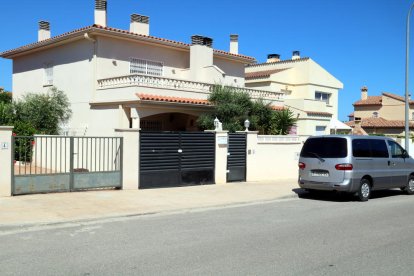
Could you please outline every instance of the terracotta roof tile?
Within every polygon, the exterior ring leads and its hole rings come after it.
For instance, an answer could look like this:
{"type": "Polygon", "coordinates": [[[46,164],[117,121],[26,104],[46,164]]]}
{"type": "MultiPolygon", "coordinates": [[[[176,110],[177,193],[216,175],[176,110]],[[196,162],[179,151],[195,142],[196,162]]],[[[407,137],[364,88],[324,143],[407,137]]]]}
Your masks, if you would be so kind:
{"type": "Polygon", "coordinates": [[[315,116],[324,116],[331,117],[332,115],[332,114],[327,112],[311,111],[305,111],[308,115],[315,116]]]}
{"type": "Polygon", "coordinates": [[[263,71],[251,72],[245,73],[245,78],[248,79],[262,78],[266,78],[270,77],[270,75],[289,69],[290,68],[282,68],[284,69],[269,70],[263,71]]]}
{"type": "Polygon", "coordinates": [[[283,106],[271,106],[271,109],[276,111],[280,111],[285,109],[285,107],[283,106]]]}
{"type": "Polygon", "coordinates": [[[352,114],[346,115],[349,117],[354,117],[354,112],[350,113],[352,114]]]}
{"type": "MultiPolygon", "coordinates": [[[[392,98],[396,100],[398,100],[404,102],[405,102],[405,97],[404,97],[394,94],[386,92],[383,92],[382,95],[392,98]]],[[[410,104],[414,104],[414,101],[410,100],[409,102],[410,104]]]]}
{"type": "MultiPolygon", "coordinates": [[[[368,118],[362,118],[361,121],[361,127],[366,128],[404,128],[405,126],[405,121],[403,120],[387,120],[381,117],[376,118],[372,117],[368,118]]],[[[346,125],[353,127],[355,126],[355,121],[350,121],[345,123],[348,124],[346,125]]],[[[414,128],[414,122],[410,122],[410,128],[414,128]]]]}
{"type": "Polygon", "coordinates": [[[366,100],[360,100],[354,103],[353,105],[356,106],[373,105],[381,105],[382,101],[382,96],[368,96],[366,100]]]}
{"type": "MultiPolygon", "coordinates": [[[[11,54],[17,53],[23,51],[29,50],[33,48],[40,47],[44,45],[48,45],[58,41],[61,41],[73,35],[77,35],[86,31],[94,31],[98,30],[111,32],[117,34],[124,34],[132,36],[150,41],[156,42],[157,41],[171,44],[172,45],[188,48],[190,44],[180,42],[162,38],[133,33],[128,31],[115,28],[108,27],[104,27],[99,25],[94,24],[94,25],[89,26],[78,29],[68,32],[62,34],[45,40],[33,43],[17,48],[13,49],[0,53],[0,56],[5,57],[9,56],[11,54]]],[[[222,50],[213,49],[214,53],[221,54],[227,56],[232,56],[246,59],[250,62],[254,62],[255,60],[253,57],[237,54],[230,53],[222,50]]]]}
{"type": "MultiPolygon", "coordinates": [[[[395,94],[384,92],[383,91],[382,96],[367,96],[369,97],[365,100],[361,100],[357,101],[352,105],[357,106],[376,105],[381,105],[383,96],[384,96],[397,100],[404,102],[405,102],[405,98],[401,96],[395,94]]],[[[410,104],[414,104],[414,101],[410,100],[409,102],[410,104]]]]}
{"type": "Polygon", "coordinates": [[[163,96],[159,95],[143,94],[136,94],[136,96],[138,96],[141,101],[153,101],[166,102],[177,103],[188,104],[207,105],[211,105],[211,103],[207,100],[200,99],[186,98],[179,97],[163,96]]]}

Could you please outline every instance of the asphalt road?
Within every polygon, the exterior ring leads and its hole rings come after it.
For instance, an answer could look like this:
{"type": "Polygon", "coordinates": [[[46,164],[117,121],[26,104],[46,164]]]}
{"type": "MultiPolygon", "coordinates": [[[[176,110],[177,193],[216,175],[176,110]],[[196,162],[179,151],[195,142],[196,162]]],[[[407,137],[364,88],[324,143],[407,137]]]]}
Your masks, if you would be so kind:
{"type": "Polygon", "coordinates": [[[27,230],[15,229],[0,233],[0,275],[413,275],[414,259],[414,196],[407,196],[396,190],[373,194],[374,198],[365,203],[357,202],[348,197],[321,195],[258,204],[165,215],[154,215],[66,225],[57,225],[44,228],[27,230]]]}

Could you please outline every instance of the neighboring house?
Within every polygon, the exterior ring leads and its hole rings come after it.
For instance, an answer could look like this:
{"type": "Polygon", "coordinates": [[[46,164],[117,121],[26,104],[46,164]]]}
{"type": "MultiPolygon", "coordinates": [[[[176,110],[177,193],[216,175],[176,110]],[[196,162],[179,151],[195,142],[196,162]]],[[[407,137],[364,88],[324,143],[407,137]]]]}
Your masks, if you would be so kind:
{"type": "Polygon", "coordinates": [[[38,42],[4,52],[0,56],[13,60],[13,86],[14,96],[18,98],[26,92],[46,92],[52,85],[68,94],[73,114],[68,126],[64,126],[70,135],[111,135],[116,128],[140,128],[144,130],[196,130],[196,119],[201,113],[211,110],[211,105],[206,101],[214,84],[238,86],[240,91],[249,93],[252,98],[264,98],[278,105],[283,97],[283,92],[271,92],[248,89],[244,88],[244,69],[247,64],[255,63],[255,59],[238,53],[238,35],[231,35],[229,52],[213,49],[213,42],[211,38],[195,35],[191,37],[191,44],[150,36],[149,17],[141,15],[133,14],[130,19],[130,31],[107,27],[107,3],[103,0],[95,0],[95,24],[60,35],[51,38],[50,23],[43,21],[39,22],[38,42]]]}
{"type": "Polygon", "coordinates": [[[281,60],[279,54],[274,54],[268,55],[267,62],[258,64],[251,64],[246,67],[245,81],[245,85],[250,88],[261,89],[283,93],[285,96],[282,102],[283,107],[291,109],[297,118],[297,134],[303,136],[323,134],[329,134],[330,130],[328,127],[330,120],[338,118],[338,91],[343,88],[343,84],[309,57],[301,58],[299,51],[294,51],[291,59],[281,60]]]}
{"type": "MultiPolygon", "coordinates": [[[[349,122],[345,123],[355,129],[362,128],[366,133],[371,134],[397,135],[403,133],[405,129],[405,99],[401,96],[390,93],[383,92],[380,96],[368,96],[368,88],[365,86],[361,88],[361,99],[357,101],[353,104],[354,108],[354,112],[349,115],[349,122]]],[[[409,119],[410,129],[414,127],[414,101],[409,101],[409,119]]]]}

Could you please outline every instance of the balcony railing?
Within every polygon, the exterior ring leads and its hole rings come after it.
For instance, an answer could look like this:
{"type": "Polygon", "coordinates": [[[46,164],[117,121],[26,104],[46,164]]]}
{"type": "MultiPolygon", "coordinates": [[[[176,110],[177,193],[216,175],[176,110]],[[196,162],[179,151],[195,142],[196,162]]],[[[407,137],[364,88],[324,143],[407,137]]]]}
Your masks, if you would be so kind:
{"type": "MultiPolygon", "coordinates": [[[[183,91],[196,92],[210,94],[213,88],[214,84],[191,81],[146,75],[135,74],[131,75],[102,79],[98,80],[98,89],[118,88],[132,86],[138,86],[154,88],[178,90],[183,91]]],[[[236,91],[241,92],[248,93],[251,98],[257,98],[277,100],[283,99],[284,93],[282,92],[275,92],[269,91],[235,87],[236,91]]]]}

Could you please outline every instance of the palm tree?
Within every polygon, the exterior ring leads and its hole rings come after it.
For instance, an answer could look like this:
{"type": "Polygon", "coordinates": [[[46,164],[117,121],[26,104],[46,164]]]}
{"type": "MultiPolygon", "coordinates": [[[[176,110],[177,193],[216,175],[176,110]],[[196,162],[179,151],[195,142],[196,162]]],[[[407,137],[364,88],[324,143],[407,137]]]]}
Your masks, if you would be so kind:
{"type": "Polygon", "coordinates": [[[284,110],[274,112],[272,120],[274,121],[273,127],[271,132],[273,133],[271,134],[287,135],[291,127],[296,125],[297,120],[294,116],[292,111],[288,109],[282,109],[284,110]]]}

